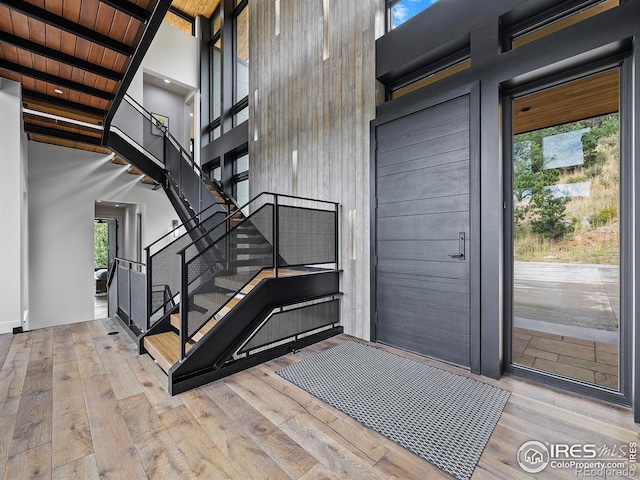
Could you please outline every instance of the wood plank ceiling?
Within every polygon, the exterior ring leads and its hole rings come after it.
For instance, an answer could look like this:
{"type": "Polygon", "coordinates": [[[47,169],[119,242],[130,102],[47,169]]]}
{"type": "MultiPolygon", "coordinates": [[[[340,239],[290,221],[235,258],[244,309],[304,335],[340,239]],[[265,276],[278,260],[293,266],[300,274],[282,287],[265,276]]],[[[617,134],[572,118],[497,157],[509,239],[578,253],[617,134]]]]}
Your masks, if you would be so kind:
{"type": "MultiPolygon", "coordinates": [[[[21,83],[24,109],[99,126],[103,124],[126,75],[135,73],[128,70],[159,0],[0,0],[0,76],[21,83]]],[[[99,130],[71,123],[26,113],[24,117],[25,130],[31,140],[94,151],[109,152],[101,144],[99,130]]],[[[183,16],[194,18],[199,15],[210,16],[221,0],[173,0],[173,9],[183,16]]]]}

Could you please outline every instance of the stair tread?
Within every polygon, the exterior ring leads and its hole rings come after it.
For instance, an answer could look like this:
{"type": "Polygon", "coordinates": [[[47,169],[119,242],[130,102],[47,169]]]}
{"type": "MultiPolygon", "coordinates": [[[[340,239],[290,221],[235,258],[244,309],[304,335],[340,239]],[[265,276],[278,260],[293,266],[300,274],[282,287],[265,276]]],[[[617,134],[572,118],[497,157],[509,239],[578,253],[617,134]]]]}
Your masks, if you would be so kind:
{"type": "Polygon", "coordinates": [[[166,372],[179,360],[180,354],[180,337],[174,332],[166,332],[147,336],[144,339],[144,346],[160,367],[166,372]]]}

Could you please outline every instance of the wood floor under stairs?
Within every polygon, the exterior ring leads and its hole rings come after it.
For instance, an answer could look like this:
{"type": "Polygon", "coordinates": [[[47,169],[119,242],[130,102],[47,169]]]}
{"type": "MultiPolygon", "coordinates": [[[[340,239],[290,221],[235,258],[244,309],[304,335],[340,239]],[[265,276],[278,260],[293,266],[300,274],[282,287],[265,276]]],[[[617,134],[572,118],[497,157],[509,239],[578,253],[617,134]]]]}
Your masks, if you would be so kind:
{"type": "MultiPolygon", "coordinates": [[[[166,372],[179,360],[180,354],[180,338],[179,333],[181,325],[179,314],[173,314],[170,318],[171,325],[177,330],[148,336],[144,338],[144,345],[147,351],[154,359],[161,368],[166,372]]],[[[273,278],[274,274],[273,269],[263,269],[246,284],[236,295],[228,300],[223,306],[193,337],[186,346],[186,352],[194,345],[221,320],[252,290],[264,279],[273,278]]],[[[308,272],[302,270],[282,269],[278,269],[278,277],[284,277],[300,275],[306,275],[308,272]]]]}

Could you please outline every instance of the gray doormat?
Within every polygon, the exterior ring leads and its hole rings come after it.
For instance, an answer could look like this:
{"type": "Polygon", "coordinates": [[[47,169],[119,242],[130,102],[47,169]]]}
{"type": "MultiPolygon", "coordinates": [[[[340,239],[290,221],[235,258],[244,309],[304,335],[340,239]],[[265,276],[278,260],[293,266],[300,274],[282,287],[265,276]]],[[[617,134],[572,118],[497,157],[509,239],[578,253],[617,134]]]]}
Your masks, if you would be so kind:
{"type": "Polygon", "coordinates": [[[419,456],[449,474],[461,480],[470,478],[509,397],[509,392],[491,386],[478,381],[410,360],[367,345],[349,341],[282,369],[276,372],[284,378],[419,456]]]}

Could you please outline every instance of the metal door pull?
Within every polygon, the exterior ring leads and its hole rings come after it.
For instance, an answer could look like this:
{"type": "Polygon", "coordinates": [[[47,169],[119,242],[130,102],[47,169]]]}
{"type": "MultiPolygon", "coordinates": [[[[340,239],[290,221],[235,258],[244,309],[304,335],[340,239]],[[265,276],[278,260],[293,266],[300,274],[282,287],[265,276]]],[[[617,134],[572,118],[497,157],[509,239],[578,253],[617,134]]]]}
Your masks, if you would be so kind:
{"type": "Polygon", "coordinates": [[[449,254],[448,256],[453,258],[457,258],[461,260],[464,260],[465,256],[465,232],[460,232],[458,237],[459,241],[459,252],[455,254],[449,254]]]}

